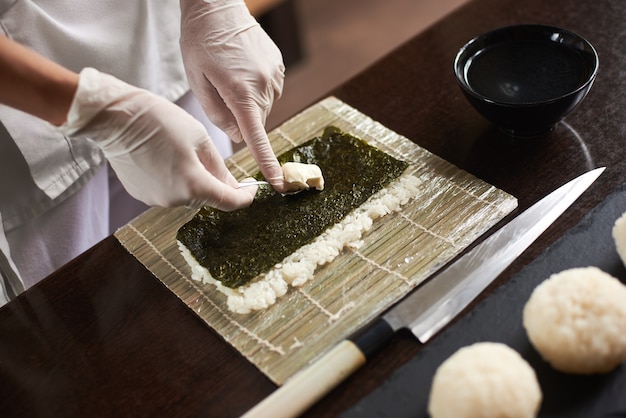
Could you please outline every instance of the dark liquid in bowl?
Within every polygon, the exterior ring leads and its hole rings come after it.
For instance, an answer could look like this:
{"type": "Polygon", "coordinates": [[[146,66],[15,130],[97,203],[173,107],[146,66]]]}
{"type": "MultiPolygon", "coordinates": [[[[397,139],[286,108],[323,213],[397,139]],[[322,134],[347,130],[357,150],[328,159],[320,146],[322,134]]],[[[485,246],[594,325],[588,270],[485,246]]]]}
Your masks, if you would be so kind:
{"type": "Polygon", "coordinates": [[[584,84],[589,74],[584,65],[584,58],[579,51],[566,45],[547,41],[516,41],[505,44],[497,44],[483,49],[468,61],[466,72],[467,83],[476,92],[495,101],[513,104],[534,103],[556,98],[571,92],[584,84]]]}

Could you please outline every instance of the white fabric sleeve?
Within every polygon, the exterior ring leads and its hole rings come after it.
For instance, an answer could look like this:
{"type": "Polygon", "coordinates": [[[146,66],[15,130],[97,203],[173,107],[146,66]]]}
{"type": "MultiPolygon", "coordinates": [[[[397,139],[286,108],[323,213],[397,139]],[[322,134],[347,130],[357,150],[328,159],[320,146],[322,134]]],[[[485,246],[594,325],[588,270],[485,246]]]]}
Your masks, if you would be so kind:
{"type": "Polygon", "coordinates": [[[4,305],[24,291],[24,286],[18,271],[10,256],[10,249],[2,226],[2,217],[0,213],[0,306],[4,305]]]}

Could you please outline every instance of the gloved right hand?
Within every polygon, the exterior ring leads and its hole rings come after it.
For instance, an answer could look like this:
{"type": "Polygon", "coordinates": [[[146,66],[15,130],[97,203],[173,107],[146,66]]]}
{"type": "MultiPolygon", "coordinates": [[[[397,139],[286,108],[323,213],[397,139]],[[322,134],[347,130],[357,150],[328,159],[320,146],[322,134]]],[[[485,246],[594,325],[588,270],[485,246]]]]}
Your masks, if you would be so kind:
{"type": "Polygon", "coordinates": [[[282,93],[285,68],[280,50],[249,12],[244,0],[181,0],[181,35],[180,42],[183,61],[191,89],[197,97],[209,119],[235,142],[245,141],[266,180],[279,192],[286,191],[282,172],[265,130],[266,118],[274,102],[282,93]]]}
{"type": "Polygon", "coordinates": [[[229,171],[203,125],[178,106],[145,90],[127,84],[109,75],[87,68],[80,72],[79,84],[65,123],[58,128],[68,137],[84,137],[92,140],[100,147],[125,188],[133,197],[147,204],[166,207],[184,205],[191,207],[209,206],[226,211],[246,207],[252,203],[257,187],[238,188],[238,182],[229,171]]]}

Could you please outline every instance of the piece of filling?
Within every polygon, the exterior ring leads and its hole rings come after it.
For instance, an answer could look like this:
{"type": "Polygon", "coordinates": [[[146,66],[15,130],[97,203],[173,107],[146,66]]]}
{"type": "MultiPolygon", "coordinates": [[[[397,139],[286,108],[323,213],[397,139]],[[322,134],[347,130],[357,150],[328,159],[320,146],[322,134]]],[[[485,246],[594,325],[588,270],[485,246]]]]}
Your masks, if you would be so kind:
{"type": "MultiPolygon", "coordinates": [[[[177,238],[190,252],[199,264],[207,268],[213,278],[230,288],[235,288],[246,284],[259,275],[267,272],[274,266],[299,248],[309,243],[329,227],[341,221],[348,213],[362,204],[370,197],[400,175],[408,167],[408,163],[399,160],[369,145],[361,139],[330,126],[320,135],[277,157],[282,164],[293,162],[318,165],[324,175],[324,190],[311,189],[292,195],[282,195],[269,188],[260,188],[250,207],[231,212],[224,212],[208,207],[203,208],[188,222],[179,229],[177,238]]],[[[255,178],[262,179],[258,173],[255,178]]]]}
{"type": "Polygon", "coordinates": [[[314,188],[320,191],[324,189],[324,180],[321,169],[317,164],[308,164],[296,162],[287,162],[281,166],[288,193],[292,192],[314,188]]]}

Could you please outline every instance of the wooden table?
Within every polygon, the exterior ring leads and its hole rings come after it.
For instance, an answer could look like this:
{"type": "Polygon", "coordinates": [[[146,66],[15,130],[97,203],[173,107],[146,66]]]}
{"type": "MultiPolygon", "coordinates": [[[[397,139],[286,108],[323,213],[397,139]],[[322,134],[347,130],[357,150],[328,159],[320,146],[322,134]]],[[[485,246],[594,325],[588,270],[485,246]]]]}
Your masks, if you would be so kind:
{"type": "MultiPolygon", "coordinates": [[[[594,166],[608,166],[604,175],[526,252],[501,275],[487,293],[502,284],[541,253],[626,179],[626,163],[623,155],[626,142],[626,107],[624,58],[626,54],[626,2],[619,0],[524,0],[475,0],[402,46],[357,77],[331,93],[411,140],[517,197],[522,210],[564,182],[594,166]],[[468,106],[455,83],[451,67],[455,53],[467,40],[490,29],[517,23],[541,23],[564,27],[585,36],[597,49],[600,57],[600,73],[587,99],[547,139],[536,141],[509,141],[468,106]]],[[[274,390],[274,385],[211,330],[113,239],[109,237],[0,310],[0,416],[204,416],[227,417],[240,415],[274,390]]],[[[350,409],[423,348],[410,334],[400,333],[368,364],[309,411],[306,416],[333,416],[350,409]]]]}

